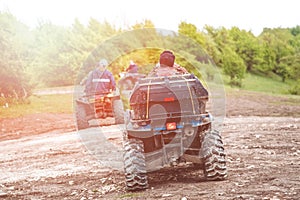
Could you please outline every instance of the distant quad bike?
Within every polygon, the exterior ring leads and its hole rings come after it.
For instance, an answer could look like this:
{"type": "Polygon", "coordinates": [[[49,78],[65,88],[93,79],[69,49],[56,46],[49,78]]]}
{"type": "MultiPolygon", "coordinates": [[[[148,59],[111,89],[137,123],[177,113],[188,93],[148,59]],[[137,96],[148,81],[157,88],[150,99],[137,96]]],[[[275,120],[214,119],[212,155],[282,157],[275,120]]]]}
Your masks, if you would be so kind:
{"type": "Polygon", "coordinates": [[[143,78],[147,76],[145,74],[135,73],[122,72],[118,75],[120,76],[120,81],[119,79],[118,84],[121,90],[132,90],[135,84],[138,80],[139,78],[143,78]]]}
{"type": "Polygon", "coordinates": [[[85,95],[80,97],[76,100],[76,118],[77,126],[78,130],[88,128],[89,126],[89,120],[96,119],[104,119],[108,117],[112,117],[115,118],[115,124],[124,124],[124,112],[123,103],[118,92],[115,91],[110,93],[100,94],[85,95]]]}
{"type": "Polygon", "coordinates": [[[149,77],[141,79],[135,86],[130,97],[130,105],[131,109],[126,111],[125,116],[124,147],[124,153],[123,157],[126,185],[126,189],[131,191],[145,189],[148,187],[147,172],[157,170],[165,166],[175,165],[181,162],[188,162],[193,163],[196,168],[203,170],[206,180],[224,180],[227,176],[226,162],[222,138],[217,130],[212,130],[212,117],[210,113],[206,112],[206,103],[208,99],[208,93],[199,80],[192,74],[163,77],[149,77]]]}

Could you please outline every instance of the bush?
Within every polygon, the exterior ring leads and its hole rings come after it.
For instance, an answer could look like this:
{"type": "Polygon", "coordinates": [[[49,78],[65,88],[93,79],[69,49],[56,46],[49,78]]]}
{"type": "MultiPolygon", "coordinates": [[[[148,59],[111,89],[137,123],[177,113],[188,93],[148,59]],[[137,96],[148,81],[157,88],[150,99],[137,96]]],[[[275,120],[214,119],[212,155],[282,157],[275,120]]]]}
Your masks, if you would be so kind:
{"type": "Polygon", "coordinates": [[[292,86],[291,87],[288,91],[290,94],[295,95],[300,95],[300,79],[298,79],[298,81],[292,86]]]}

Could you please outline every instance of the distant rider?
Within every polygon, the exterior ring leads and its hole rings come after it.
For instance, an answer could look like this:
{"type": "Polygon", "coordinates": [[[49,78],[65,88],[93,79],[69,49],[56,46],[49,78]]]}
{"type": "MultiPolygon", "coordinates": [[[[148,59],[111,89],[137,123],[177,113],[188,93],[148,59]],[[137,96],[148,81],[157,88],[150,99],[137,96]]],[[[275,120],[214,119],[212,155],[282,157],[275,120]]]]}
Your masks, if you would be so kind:
{"type": "Polygon", "coordinates": [[[109,70],[107,70],[108,63],[106,59],[101,59],[97,64],[96,69],[95,69],[90,73],[89,74],[86,83],[85,93],[89,95],[94,94],[103,94],[111,92],[109,91],[114,91],[116,88],[116,83],[114,78],[112,74],[109,70]]]}
{"type": "Polygon", "coordinates": [[[127,69],[126,68],[126,72],[131,73],[138,73],[138,66],[131,60],[129,65],[127,69]]]}

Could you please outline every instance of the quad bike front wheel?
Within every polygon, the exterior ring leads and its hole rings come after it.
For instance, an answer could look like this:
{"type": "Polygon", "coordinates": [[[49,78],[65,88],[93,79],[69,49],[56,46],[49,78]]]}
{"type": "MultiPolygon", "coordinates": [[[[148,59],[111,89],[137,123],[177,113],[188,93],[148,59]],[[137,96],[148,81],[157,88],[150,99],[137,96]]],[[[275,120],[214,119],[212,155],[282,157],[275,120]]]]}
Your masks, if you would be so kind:
{"type": "Polygon", "coordinates": [[[85,129],[89,127],[89,125],[86,114],[85,105],[80,103],[76,103],[76,118],[77,128],[78,130],[85,129]]]}
{"type": "Polygon", "coordinates": [[[122,82],[121,86],[122,90],[132,90],[134,85],[133,86],[133,81],[131,79],[127,78],[122,82]]]}

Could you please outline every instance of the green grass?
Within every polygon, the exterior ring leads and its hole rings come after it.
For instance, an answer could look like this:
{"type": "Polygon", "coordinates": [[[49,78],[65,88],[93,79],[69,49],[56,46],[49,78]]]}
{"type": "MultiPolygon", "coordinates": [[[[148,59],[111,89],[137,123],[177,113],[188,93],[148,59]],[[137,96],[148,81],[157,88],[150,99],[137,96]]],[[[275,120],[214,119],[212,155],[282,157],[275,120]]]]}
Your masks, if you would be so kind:
{"type": "Polygon", "coordinates": [[[0,107],[0,118],[11,118],[18,117],[31,114],[40,113],[73,113],[73,94],[62,94],[60,95],[49,95],[33,96],[29,97],[29,102],[25,104],[18,104],[12,105],[7,108],[0,107]]]}
{"type": "MultiPolygon", "coordinates": [[[[247,73],[244,78],[242,82],[242,87],[238,89],[260,92],[275,94],[288,94],[288,91],[293,83],[293,81],[289,80],[286,82],[282,82],[279,78],[273,77],[273,78],[247,73]]],[[[223,74],[223,78],[225,85],[226,91],[230,91],[229,81],[229,77],[224,75],[223,74]]]]}

